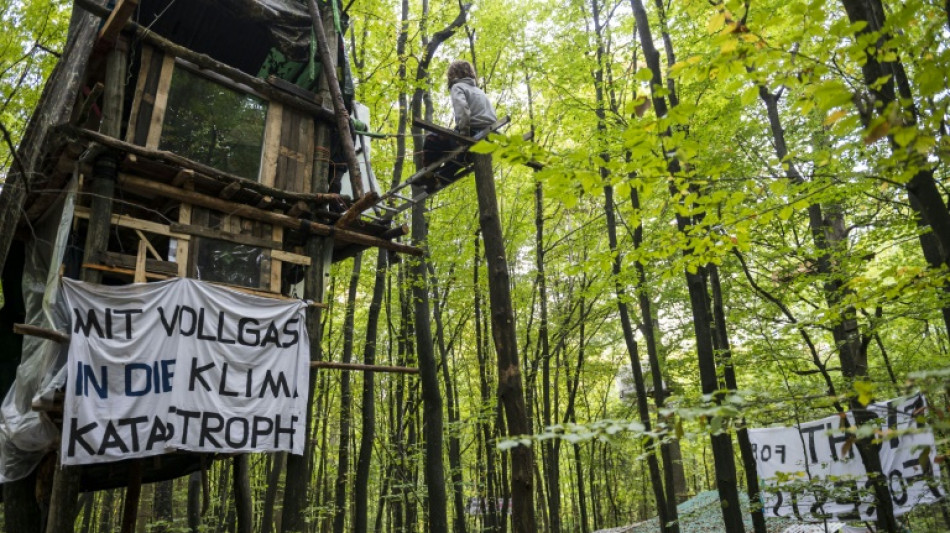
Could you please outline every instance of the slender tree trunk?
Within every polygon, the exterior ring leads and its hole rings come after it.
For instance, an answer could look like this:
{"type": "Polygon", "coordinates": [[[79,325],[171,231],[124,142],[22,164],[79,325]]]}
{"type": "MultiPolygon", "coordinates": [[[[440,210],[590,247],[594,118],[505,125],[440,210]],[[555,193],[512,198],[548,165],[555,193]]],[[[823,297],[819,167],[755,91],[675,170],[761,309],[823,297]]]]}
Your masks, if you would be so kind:
{"type": "MultiPolygon", "coordinates": [[[[827,205],[823,210],[821,205],[813,204],[808,207],[809,226],[816,249],[821,253],[816,261],[818,273],[824,277],[823,287],[826,303],[829,308],[838,308],[847,289],[840,276],[835,273],[837,261],[835,254],[847,254],[847,239],[843,214],[841,206],[836,204],[827,205]]],[[[839,356],[843,376],[850,381],[866,378],[868,369],[866,344],[862,341],[853,305],[846,305],[840,313],[840,318],[832,326],[832,333],[839,356]]],[[[857,440],[856,444],[863,463],[870,476],[875,496],[880,525],[888,532],[895,532],[897,527],[893,504],[880,461],[879,452],[880,444],[876,444],[870,437],[857,440]]],[[[768,92],[765,87],[759,86],[759,94],[766,106],[777,157],[784,160],[788,152],[777,104],[778,97],[768,92]]],[[[853,397],[850,401],[856,423],[860,426],[873,422],[875,416],[853,397]]],[[[793,162],[789,161],[786,166],[786,176],[793,184],[801,184],[805,181],[793,162]]]]}
{"type": "MultiPolygon", "coordinates": [[[[411,266],[412,289],[417,355],[419,361],[423,403],[425,443],[426,449],[425,474],[428,493],[429,528],[435,533],[447,533],[447,504],[442,447],[443,418],[441,393],[438,381],[437,366],[433,349],[430,322],[430,309],[426,281],[425,257],[411,266]]],[[[458,17],[429,41],[424,27],[428,14],[428,4],[425,2],[421,19],[423,44],[426,49],[418,64],[415,78],[420,87],[414,93],[410,110],[414,119],[421,116],[425,93],[421,83],[429,78],[428,67],[435,53],[444,41],[451,37],[466,19],[468,6],[461,6],[458,17]]],[[[412,241],[418,245],[425,243],[427,232],[423,203],[415,203],[412,209],[412,241]]],[[[416,168],[421,170],[422,133],[418,128],[413,128],[414,151],[416,155],[416,168]]]]}
{"type": "Polygon", "coordinates": [[[92,522],[92,516],[94,512],[94,507],[95,493],[91,492],[86,492],[80,497],[82,508],[82,518],[81,525],[79,529],[80,533],[90,533],[92,522]]]}
{"type": "MultiPolygon", "coordinates": [[[[718,267],[713,264],[707,266],[712,294],[713,312],[716,347],[723,362],[723,375],[726,388],[731,391],[737,391],[737,384],[734,367],[731,357],[731,347],[725,322],[725,313],[718,267]]],[[[743,427],[737,431],[737,439],[746,479],[747,489],[750,502],[761,502],[756,462],[749,437],[747,428],[743,427]]],[[[752,505],[750,510],[755,533],[767,533],[764,511],[760,506],[752,505]]]]}
{"type": "MultiPolygon", "coordinates": [[[[526,435],[531,431],[526,411],[520,365],[518,360],[516,332],[509,285],[510,281],[494,184],[494,177],[490,155],[474,154],[476,186],[479,206],[479,216],[489,274],[488,280],[492,322],[492,331],[498,363],[499,398],[505,409],[508,435],[526,435]]],[[[512,478],[511,490],[513,530],[517,533],[536,532],[532,471],[533,467],[533,451],[530,447],[518,446],[511,451],[512,478]]]]}
{"type": "MultiPolygon", "coordinates": [[[[658,332],[656,327],[645,266],[642,261],[636,261],[635,265],[639,286],[637,292],[641,318],[640,330],[646,345],[654,391],[654,399],[657,411],[658,424],[666,423],[660,412],[664,406],[667,393],[664,376],[663,366],[660,360],[658,346],[658,332]]],[[[687,499],[686,482],[679,441],[667,439],[660,445],[666,491],[666,500],[668,517],[672,521],[678,520],[677,504],[681,503],[687,499]]],[[[633,243],[636,250],[643,249],[643,229],[642,217],[638,217],[639,221],[633,231],[633,243]]],[[[631,206],[638,212],[641,208],[637,187],[631,187],[631,206]]]]}
{"type": "Polygon", "coordinates": [[[501,530],[501,524],[505,521],[500,519],[495,503],[498,496],[496,489],[496,455],[490,420],[488,416],[494,403],[490,387],[490,380],[485,333],[487,329],[482,311],[482,300],[479,276],[481,265],[480,238],[477,232],[474,239],[473,282],[474,294],[474,309],[476,354],[479,368],[479,381],[482,411],[478,417],[482,444],[485,454],[485,470],[481,472],[485,491],[478,493],[479,503],[482,507],[483,531],[490,533],[495,533],[501,530]]]}
{"type": "MultiPolygon", "coordinates": [[[[703,394],[712,395],[719,391],[714,349],[712,343],[712,321],[709,315],[708,295],[703,278],[698,272],[687,269],[685,275],[693,317],[697,353],[703,394]]],[[[727,533],[741,533],[744,529],[738,496],[737,477],[731,436],[725,433],[711,436],[719,496],[723,502],[722,509],[723,519],[727,533]]],[[[648,18],[642,0],[630,0],[645,60],[652,74],[651,87],[654,92],[653,105],[657,117],[666,116],[668,108],[665,97],[656,95],[655,88],[663,86],[659,54],[654,44],[648,18]]],[[[679,161],[674,157],[668,160],[668,168],[673,177],[681,174],[679,161]]],[[[678,213],[676,217],[679,231],[687,234],[690,222],[678,213]]],[[[671,194],[675,199],[676,193],[671,183],[671,194]]],[[[670,136],[668,129],[662,135],[670,136]]]]}
{"type": "Polygon", "coordinates": [[[233,473],[232,476],[233,482],[234,504],[236,515],[237,533],[251,533],[253,526],[253,502],[250,484],[249,459],[247,454],[236,455],[232,460],[233,473]]]}
{"type": "Polygon", "coordinates": [[[110,489],[105,491],[101,502],[100,509],[99,519],[97,527],[97,533],[111,533],[113,524],[112,520],[114,512],[113,513],[113,508],[115,500],[115,489],[110,489]]]}
{"type": "MultiPolygon", "coordinates": [[[[350,474],[350,440],[352,399],[351,394],[350,375],[349,371],[343,371],[341,376],[340,391],[339,436],[337,475],[335,483],[335,492],[333,529],[334,533],[343,533],[347,511],[347,491],[350,474]]],[[[349,364],[352,360],[354,341],[354,329],[356,301],[360,275],[362,252],[354,257],[347,296],[347,301],[345,313],[343,337],[343,351],[342,362],[349,364]]]]}
{"type": "Polygon", "coordinates": [[[272,453],[270,470],[267,475],[267,483],[262,510],[261,527],[261,533],[271,533],[275,530],[274,525],[275,509],[274,509],[280,485],[281,476],[287,461],[287,452],[272,453]]]}
{"type": "MultiPolygon", "coordinates": [[[[353,530],[357,533],[366,533],[368,525],[368,499],[370,471],[375,430],[375,377],[373,372],[365,372],[363,378],[361,429],[361,437],[354,489],[355,514],[353,530]]],[[[366,332],[366,339],[364,347],[364,363],[368,365],[375,364],[378,325],[385,285],[387,261],[387,252],[380,248],[378,252],[374,286],[367,319],[366,332]]]]}
{"type": "MultiPolygon", "coordinates": [[[[636,389],[636,402],[639,419],[647,433],[651,433],[651,422],[649,412],[647,394],[637,345],[627,303],[626,292],[620,280],[623,255],[618,249],[616,222],[613,200],[613,188],[609,183],[609,171],[604,165],[599,168],[601,178],[604,184],[605,210],[609,246],[613,257],[612,264],[612,273],[616,303],[636,389]]],[[[656,455],[655,440],[651,438],[651,443],[646,451],[648,465],[661,531],[672,533],[678,533],[679,527],[676,518],[675,504],[672,509],[667,506],[662,477],[656,455]]],[[[594,75],[598,122],[597,128],[602,136],[606,130],[606,104],[604,94],[603,66],[605,60],[603,39],[601,31],[606,28],[607,22],[601,27],[599,7],[597,0],[592,0],[591,7],[598,46],[596,52],[597,65],[594,75]]],[[[610,155],[605,151],[600,156],[603,161],[609,161],[610,155]]]]}
{"type": "Polygon", "coordinates": [[[154,517],[158,520],[158,524],[151,529],[152,533],[166,533],[172,529],[174,519],[173,504],[174,480],[170,480],[157,483],[155,487],[153,507],[154,505],[154,517]]]}
{"type": "MultiPolygon", "coordinates": [[[[465,511],[463,497],[464,484],[463,480],[459,426],[460,420],[458,402],[456,397],[449,357],[450,350],[446,347],[445,336],[445,330],[441,312],[445,301],[436,303],[433,309],[436,328],[437,345],[441,361],[442,376],[444,384],[448,418],[450,426],[448,452],[451,482],[451,491],[454,511],[452,523],[453,533],[464,533],[466,529],[465,524],[465,511]]],[[[439,286],[431,264],[427,264],[434,295],[439,293],[439,286]]]]}
{"type": "MultiPolygon", "coordinates": [[[[305,512],[308,507],[308,489],[313,473],[313,434],[314,393],[317,383],[317,370],[311,367],[309,377],[303,455],[290,454],[287,459],[281,526],[282,533],[303,533],[308,529],[305,512]]],[[[326,290],[326,282],[329,275],[329,262],[332,257],[333,245],[332,239],[310,237],[305,244],[305,252],[311,259],[311,265],[306,269],[304,298],[323,303],[326,290]]],[[[322,324],[323,310],[319,308],[310,308],[307,313],[306,326],[311,345],[311,361],[323,360],[322,341],[322,324]]],[[[329,162],[317,157],[314,164],[311,189],[315,192],[326,192],[329,184],[329,162]]],[[[330,144],[330,131],[327,123],[317,122],[314,129],[315,147],[326,149],[330,144]]],[[[332,20],[328,22],[323,16],[325,32],[329,41],[336,42],[337,37],[332,20]]],[[[320,95],[327,102],[330,97],[326,79],[322,76],[320,95]]]]}

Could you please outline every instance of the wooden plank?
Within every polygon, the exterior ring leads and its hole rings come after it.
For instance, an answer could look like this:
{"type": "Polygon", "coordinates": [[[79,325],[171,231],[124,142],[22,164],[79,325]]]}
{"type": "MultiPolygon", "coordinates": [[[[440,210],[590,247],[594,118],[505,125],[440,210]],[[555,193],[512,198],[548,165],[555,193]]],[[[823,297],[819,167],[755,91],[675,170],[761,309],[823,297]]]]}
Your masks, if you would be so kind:
{"type": "Polygon", "coordinates": [[[199,237],[208,238],[226,241],[249,246],[267,249],[278,249],[282,247],[282,243],[268,239],[260,238],[230,231],[214,229],[195,224],[190,225],[176,224],[171,224],[173,231],[199,237]]]}
{"type": "Polygon", "coordinates": [[[333,369],[357,371],[412,374],[419,374],[419,368],[361,364],[324,361],[311,361],[309,365],[313,368],[333,369]]]}
{"type": "Polygon", "coordinates": [[[59,331],[40,327],[26,324],[14,324],[13,331],[15,334],[32,336],[49,340],[62,344],[68,343],[70,339],[70,335],[59,331]]]}
{"type": "MultiPolygon", "coordinates": [[[[191,271],[189,267],[189,262],[191,250],[191,244],[188,239],[182,239],[177,241],[176,259],[178,269],[177,273],[179,277],[187,277],[191,271]]],[[[186,225],[190,225],[192,221],[192,205],[184,202],[179,205],[179,224],[186,225]]],[[[194,184],[192,180],[191,182],[185,184],[183,190],[194,190],[194,184]]]]}
{"type": "Polygon", "coordinates": [[[146,148],[157,149],[160,143],[160,139],[166,110],[167,110],[168,96],[173,75],[175,62],[173,56],[166,54],[163,59],[151,117],[149,130],[145,144],[146,148]]]}
{"type": "Polygon", "coordinates": [[[159,253],[152,245],[148,240],[141,230],[137,229],[135,231],[138,236],[139,236],[141,241],[147,246],[148,250],[153,256],[154,259],[159,260],[164,260],[159,253]]]}
{"type": "Polygon", "coordinates": [[[424,120],[420,118],[414,118],[412,122],[412,126],[428,131],[439,134],[470,146],[478,141],[471,137],[461,135],[453,129],[447,128],[424,120]]]}
{"type": "MultiPolygon", "coordinates": [[[[178,239],[189,240],[191,237],[187,234],[172,231],[170,226],[128,216],[129,215],[113,214],[111,218],[111,224],[127,228],[170,237],[178,239]]],[[[76,206],[74,214],[76,218],[88,219],[90,215],[89,207],[76,206]]]]}
{"type": "MultiPolygon", "coordinates": [[[[117,252],[101,252],[94,257],[96,263],[112,267],[118,267],[130,269],[135,269],[137,265],[138,259],[137,255],[126,254],[117,252]]],[[[152,259],[145,257],[144,267],[145,273],[152,273],[173,276],[177,275],[177,267],[176,263],[169,261],[152,259]]]]}
{"type": "Polygon", "coordinates": [[[271,253],[273,259],[278,261],[307,266],[309,266],[312,262],[310,257],[305,255],[288,252],[281,250],[273,250],[271,253]]]}
{"type": "Polygon", "coordinates": [[[370,207],[379,202],[379,196],[376,192],[372,191],[360,198],[350,206],[340,219],[333,226],[343,228],[347,227],[353,222],[358,219],[361,213],[370,207]]]}
{"type": "Polygon", "coordinates": [[[135,128],[128,128],[132,135],[130,142],[144,146],[147,141],[154,109],[155,97],[158,88],[163,62],[163,54],[149,46],[149,63],[142,62],[139,73],[139,79],[144,81],[143,92],[139,101],[135,117],[135,128]]]}
{"type": "Polygon", "coordinates": [[[268,106],[267,118],[266,118],[262,152],[262,159],[259,177],[258,181],[264,185],[271,187],[275,185],[281,137],[282,125],[284,110],[282,105],[277,102],[270,102],[268,106]]]}
{"type": "Polygon", "coordinates": [[[245,188],[263,194],[284,199],[296,201],[301,200],[322,203],[339,200],[339,194],[321,193],[311,193],[305,194],[292,192],[266,186],[255,181],[228,173],[189,159],[168,151],[134,145],[110,136],[86,129],[66,125],[59,128],[68,136],[72,136],[94,142],[109,148],[151,160],[158,161],[172,166],[190,170],[223,184],[238,182],[245,188]]]}
{"type": "MultiPolygon", "coordinates": [[[[94,270],[102,272],[107,272],[132,276],[134,277],[136,269],[132,268],[115,267],[94,263],[84,263],[80,266],[84,269],[94,270]]],[[[146,271],[145,274],[146,278],[161,280],[170,279],[172,276],[165,275],[146,271]]]]}
{"type": "MultiPolygon", "coordinates": [[[[281,292],[282,278],[282,264],[280,259],[275,256],[274,251],[272,251],[270,255],[271,256],[270,275],[270,290],[276,292],[281,292]]],[[[283,238],[284,228],[275,225],[272,229],[272,237],[274,241],[283,243],[283,238]]]]}
{"type": "Polygon", "coordinates": [[[145,277],[147,253],[147,247],[144,239],[140,239],[138,243],[138,248],[136,258],[134,279],[134,283],[145,283],[146,279],[145,277]]]}
{"type": "Polygon", "coordinates": [[[266,79],[267,83],[285,92],[299,97],[317,104],[321,103],[321,97],[315,93],[302,88],[290,82],[277,77],[278,76],[272,74],[266,79]]]}
{"type": "Polygon", "coordinates": [[[124,28],[130,20],[133,13],[138,6],[138,0],[119,0],[99,32],[98,37],[99,41],[114,42],[124,28]]]}
{"type": "Polygon", "coordinates": [[[291,155],[295,146],[295,129],[293,126],[298,115],[291,109],[285,108],[281,124],[280,143],[278,157],[277,173],[274,186],[279,189],[284,190],[289,190],[288,182],[295,168],[291,159],[291,155]]]}
{"type": "Polygon", "coordinates": [[[142,102],[148,76],[153,50],[153,48],[147,45],[142,45],[139,60],[139,70],[135,89],[133,95],[133,101],[125,140],[128,142],[135,142],[135,135],[136,125],[139,118],[138,114],[141,108],[142,102]]]}
{"type": "Polygon", "coordinates": [[[313,173],[314,163],[315,129],[314,121],[309,117],[302,117],[299,124],[300,130],[298,146],[298,151],[304,155],[304,160],[303,165],[298,172],[298,182],[295,191],[303,193],[310,193],[312,189],[311,177],[313,173]]]}
{"type": "Polygon", "coordinates": [[[224,212],[232,212],[247,217],[292,229],[298,229],[322,236],[331,236],[338,241],[367,246],[378,247],[416,256],[424,255],[424,250],[413,246],[388,241],[369,235],[350,230],[332,227],[312,221],[297,219],[278,213],[261,210],[247,205],[235,203],[198,193],[185,191],[167,185],[120,173],[118,182],[125,188],[142,192],[146,192],[224,212]]]}

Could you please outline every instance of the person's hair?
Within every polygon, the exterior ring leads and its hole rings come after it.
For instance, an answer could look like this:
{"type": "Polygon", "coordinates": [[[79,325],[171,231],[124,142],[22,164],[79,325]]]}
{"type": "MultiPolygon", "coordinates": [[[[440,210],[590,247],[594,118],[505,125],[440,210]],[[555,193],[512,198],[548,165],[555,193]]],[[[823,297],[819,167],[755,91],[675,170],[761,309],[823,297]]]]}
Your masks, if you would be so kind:
{"type": "Polygon", "coordinates": [[[464,78],[470,78],[475,79],[476,75],[473,67],[469,62],[462,60],[456,60],[450,64],[447,70],[447,80],[449,88],[458,80],[464,78]]]}

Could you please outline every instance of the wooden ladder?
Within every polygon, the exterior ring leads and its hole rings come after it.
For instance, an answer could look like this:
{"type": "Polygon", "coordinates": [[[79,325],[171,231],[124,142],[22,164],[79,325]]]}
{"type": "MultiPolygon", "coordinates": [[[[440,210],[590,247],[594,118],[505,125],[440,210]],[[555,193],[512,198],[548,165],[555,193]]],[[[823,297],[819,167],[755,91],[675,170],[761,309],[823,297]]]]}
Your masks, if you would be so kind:
{"type": "MultiPolygon", "coordinates": [[[[416,184],[425,177],[430,176],[443,165],[456,159],[467,152],[471,146],[483,139],[490,133],[496,132],[510,122],[510,116],[505,116],[487,128],[470,137],[460,135],[453,130],[430,123],[420,119],[413,119],[413,125],[427,131],[435,132],[452,139],[459,143],[458,147],[447,153],[442,157],[416,172],[406,180],[381,196],[376,208],[384,211],[378,219],[386,221],[391,220],[397,215],[429,197],[429,192],[423,191],[413,196],[411,192],[411,186],[416,184]],[[409,188],[408,194],[401,192],[409,188]]],[[[439,190],[459,180],[473,170],[471,163],[465,163],[456,175],[452,181],[441,181],[439,190]]]]}

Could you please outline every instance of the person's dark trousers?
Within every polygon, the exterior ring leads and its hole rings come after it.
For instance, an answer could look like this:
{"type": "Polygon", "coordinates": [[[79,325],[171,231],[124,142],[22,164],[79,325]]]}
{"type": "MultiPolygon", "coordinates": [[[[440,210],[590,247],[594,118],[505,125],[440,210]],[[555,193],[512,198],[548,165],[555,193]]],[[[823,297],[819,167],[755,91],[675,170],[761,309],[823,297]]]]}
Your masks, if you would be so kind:
{"type": "MultiPolygon", "coordinates": [[[[423,165],[428,166],[459,147],[458,143],[453,139],[434,133],[428,133],[424,139],[423,165]]],[[[430,192],[453,181],[456,174],[463,166],[455,159],[444,164],[435,171],[433,175],[422,177],[418,183],[430,192]]]]}

